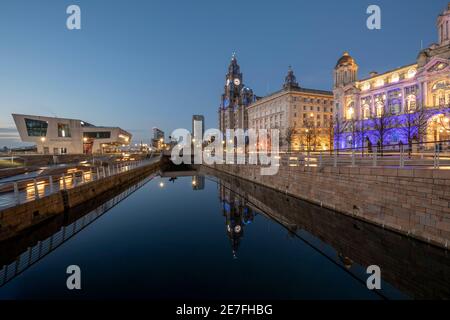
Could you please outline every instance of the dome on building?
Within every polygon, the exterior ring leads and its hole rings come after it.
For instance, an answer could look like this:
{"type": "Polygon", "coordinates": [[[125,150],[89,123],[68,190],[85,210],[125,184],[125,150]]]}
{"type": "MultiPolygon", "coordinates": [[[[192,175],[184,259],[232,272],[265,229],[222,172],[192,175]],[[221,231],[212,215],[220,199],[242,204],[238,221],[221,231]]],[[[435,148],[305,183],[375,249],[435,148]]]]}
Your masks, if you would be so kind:
{"type": "Polygon", "coordinates": [[[336,65],[336,68],[342,67],[343,66],[352,65],[356,64],[355,60],[351,57],[347,51],[343,53],[343,55],[338,61],[336,65]]]}

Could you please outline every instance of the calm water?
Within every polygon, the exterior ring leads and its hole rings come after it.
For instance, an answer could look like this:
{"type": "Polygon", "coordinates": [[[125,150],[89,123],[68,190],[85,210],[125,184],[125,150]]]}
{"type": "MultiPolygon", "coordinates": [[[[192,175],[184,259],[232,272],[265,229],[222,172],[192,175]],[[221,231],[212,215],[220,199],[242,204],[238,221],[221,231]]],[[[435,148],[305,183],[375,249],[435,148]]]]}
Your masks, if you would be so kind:
{"type": "Polygon", "coordinates": [[[0,244],[0,264],[10,265],[0,275],[6,281],[0,282],[0,299],[51,298],[205,298],[349,299],[373,299],[450,298],[450,261],[447,252],[400,236],[327,210],[319,208],[259,186],[227,176],[207,176],[180,177],[173,181],[158,176],[128,190],[99,206],[79,210],[68,217],[60,217],[7,243],[0,244]],[[381,292],[367,290],[365,269],[370,263],[381,266],[383,280],[381,292]],[[66,268],[70,265],[79,265],[82,273],[82,290],[77,292],[66,290],[66,268]]]}

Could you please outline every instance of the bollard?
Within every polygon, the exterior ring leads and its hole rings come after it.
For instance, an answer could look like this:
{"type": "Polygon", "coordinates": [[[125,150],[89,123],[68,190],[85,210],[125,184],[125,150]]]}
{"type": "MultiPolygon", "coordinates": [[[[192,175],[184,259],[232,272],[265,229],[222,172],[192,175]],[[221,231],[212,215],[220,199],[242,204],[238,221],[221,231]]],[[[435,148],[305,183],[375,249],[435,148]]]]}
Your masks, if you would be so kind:
{"type": "Polygon", "coordinates": [[[102,167],[102,177],[105,178],[106,176],[106,172],[105,167],[102,167]]]}
{"type": "Polygon", "coordinates": [[[376,147],[373,153],[373,167],[376,167],[377,165],[377,153],[378,151],[376,147]]]}
{"type": "Polygon", "coordinates": [[[35,199],[39,199],[39,196],[37,183],[36,179],[33,179],[34,188],[35,198],[35,199]]]}
{"type": "Polygon", "coordinates": [[[49,193],[52,194],[54,190],[53,185],[53,179],[51,175],[49,178],[49,193]]]}
{"type": "Polygon", "coordinates": [[[351,156],[352,164],[351,164],[353,168],[355,165],[355,153],[353,148],[352,150],[352,155],[351,156]]]}
{"type": "Polygon", "coordinates": [[[111,169],[109,165],[108,166],[108,170],[107,168],[108,174],[108,176],[111,176],[111,169]]]}
{"type": "Polygon", "coordinates": [[[19,194],[18,183],[16,182],[13,183],[14,187],[14,193],[16,201],[16,204],[20,204],[20,198],[19,194]]]}
{"type": "Polygon", "coordinates": [[[97,167],[96,170],[96,179],[99,180],[100,174],[99,167],[97,167]]]}

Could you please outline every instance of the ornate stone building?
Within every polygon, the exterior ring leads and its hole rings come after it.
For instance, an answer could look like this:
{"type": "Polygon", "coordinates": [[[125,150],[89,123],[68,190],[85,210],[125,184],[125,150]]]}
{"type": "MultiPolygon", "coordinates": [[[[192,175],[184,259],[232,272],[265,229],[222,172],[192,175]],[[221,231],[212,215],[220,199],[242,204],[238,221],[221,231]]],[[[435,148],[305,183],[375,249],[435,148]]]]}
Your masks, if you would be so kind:
{"type": "Polygon", "coordinates": [[[281,150],[286,150],[290,144],[290,149],[295,151],[308,149],[319,150],[326,150],[332,147],[333,137],[330,131],[332,121],[333,105],[333,93],[329,91],[302,88],[299,85],[293,71],[290,67],[281,90],[259,99],[250,105],[248,109],[249,128],[258,129],[280,129],[281,150]]]}
{"type": "Polygon", "coordinates": [[[334,117],[336,121],[335,134],[335,145],[340,148],[359,147],[374,144],[392,145],[401,143],[406,144],[411,143],[411,136],[415,140],[428,141],[446,140],[450,138],[448,134],[450,127],[445,125],[450,121],[446,117],[450,101],[450,2],[447,9],[437,18],[437,26],[439,43],[433,44],[420,52],[416,62],[379,74],[372,71],[369,77],[358,80],[358,66],[355,60],[346,52],[338,61],[334,70],[334,87],[333,91],[335,103],[334,117]],[[420,128],[420,117],[426,120],[423,132],[420,128]],[[385,120],[386,130],[383,132],[379,129],[385,120]]]}
{"type": "Polygon", "coordinates": [[[255,100],[255,97],[252,90],[243,84],[243,76],[240,70],[240,67],[237,62],[236,55],[233,54],[225,79],[224,93],[222,94],[221,105],[219,108],[219,127],[222,132],[225,133],[226,129],[248,129],[247,106],[255,100]]]}

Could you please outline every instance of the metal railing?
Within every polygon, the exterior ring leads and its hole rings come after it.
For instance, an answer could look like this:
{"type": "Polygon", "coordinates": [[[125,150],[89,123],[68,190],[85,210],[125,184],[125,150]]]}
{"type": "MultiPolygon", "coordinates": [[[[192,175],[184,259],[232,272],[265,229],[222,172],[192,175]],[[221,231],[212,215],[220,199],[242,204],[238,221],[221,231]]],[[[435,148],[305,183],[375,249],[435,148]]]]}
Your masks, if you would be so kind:
{"type": "MultiPolygon", "coordinates": [[[[382,148],[378,146],[315,151],[280,151],[279,156],[277,156],[280,166],[296,166],[319,167],[331,166],[332,167],[384,167],[407,168],[448,169],[450,169],[450,140],[419,143],[413,143],[409,145],[402,144],[390,145],[386,145],[382,148]]],[[[250,161],[252,154],[246,153],[244,154],[235,154],[232,158],[234,164],[256,164],[250,161]]],[[[254,152],[253,159],[257,158],[257,163],[263,165],[260,156],[268,153],[254,152]]]]}
{"type": "Polygon", "coordinates": [[[70,169],[60,175],[54,175],[40,176],[30,179],[24,179],[10,180],[0,184],[0,209],[16,206],[23,203],[36,200],[64,190],[71,189],[84,184],[106,178],[144,166],[151,163],[155,162],[158,158],[151,158],[151,159],[123,162],[105,166],[90,167],[89,169],[70,169]]]}

